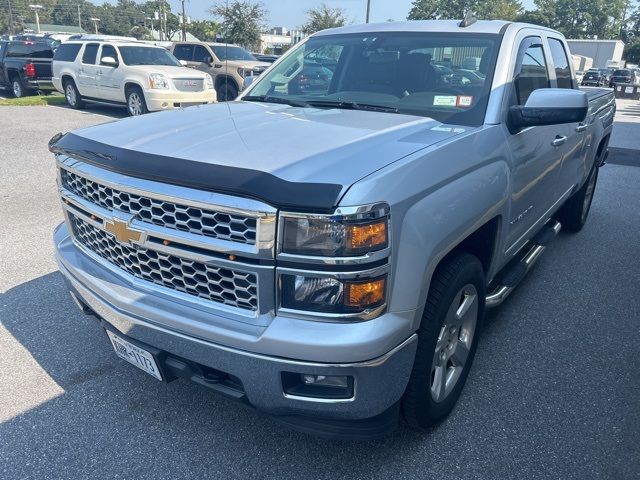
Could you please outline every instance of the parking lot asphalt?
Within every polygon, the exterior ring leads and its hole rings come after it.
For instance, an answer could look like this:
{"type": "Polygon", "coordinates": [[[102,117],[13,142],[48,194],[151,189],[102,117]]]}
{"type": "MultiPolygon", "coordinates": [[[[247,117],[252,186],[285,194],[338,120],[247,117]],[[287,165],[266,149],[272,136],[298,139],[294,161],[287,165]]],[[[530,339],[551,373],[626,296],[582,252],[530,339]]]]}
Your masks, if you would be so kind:
{"type": "Polygon", "coordinates": [[[590,219],[580,235],[560,234],[525,280],[503,306],[489,314],[467,385],[451,417],[427,434],[402,427],[387,439],[371,442],[326,441],[290,431],[270,419],[182,380],[165,385],[115,357],[105,335],[94,320],[80,314],[68,295],[53,259],[52,230],[63,219],[56,195],[54,161],[45,144],[57,132],[111,120],[104,111],[80,112],[58,107],[0,108],[0,325],[0,479],[156,478],[399,479],[417,478],[452,479],[596,479],[637,480],[640,476],[640,261],[640,167],[615,164],[615,158],[601,170],[590,219]]]}

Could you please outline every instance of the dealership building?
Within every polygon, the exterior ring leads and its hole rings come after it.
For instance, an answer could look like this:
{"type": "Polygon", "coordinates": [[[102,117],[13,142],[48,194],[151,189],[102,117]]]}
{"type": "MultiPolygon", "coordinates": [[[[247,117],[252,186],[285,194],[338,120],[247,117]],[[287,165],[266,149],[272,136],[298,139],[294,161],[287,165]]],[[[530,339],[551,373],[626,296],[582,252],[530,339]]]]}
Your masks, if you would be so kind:
{"type": "Polygon", "coordinates": [[[572,54],[583,56],[593,59],[593,68],[606,68],[608,61],[612,60],[617,62],[621,62],[625,43],[620,40],[610,40],[580,39],[576,40],[571,39],[567,40],[572,54]]]}

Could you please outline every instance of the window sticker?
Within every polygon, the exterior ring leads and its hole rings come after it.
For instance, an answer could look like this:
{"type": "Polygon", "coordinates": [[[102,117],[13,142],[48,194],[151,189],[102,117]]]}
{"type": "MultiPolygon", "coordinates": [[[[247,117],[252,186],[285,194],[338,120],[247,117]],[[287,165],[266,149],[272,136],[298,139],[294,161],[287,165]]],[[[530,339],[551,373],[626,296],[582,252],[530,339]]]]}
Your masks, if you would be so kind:
{"type": "Polygon", "coordinates": [[[456,107],[471,107],[473,100],[473,96],[459,95],[457,97],[456,107]]]}
{"type": "Polygon", "coordinates": [[[457,96],[447,96],[435,95],[433,101],[433,105],[436,106],[450,106],[455,107],[456,105],[457,100],[457,96]]]}

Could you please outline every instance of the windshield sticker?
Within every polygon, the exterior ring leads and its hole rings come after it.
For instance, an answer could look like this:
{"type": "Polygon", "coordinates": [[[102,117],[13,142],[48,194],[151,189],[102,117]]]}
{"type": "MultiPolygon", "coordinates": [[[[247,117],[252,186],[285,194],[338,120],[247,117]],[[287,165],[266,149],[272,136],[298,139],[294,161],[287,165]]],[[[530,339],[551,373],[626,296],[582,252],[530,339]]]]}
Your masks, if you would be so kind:
{"type": "Polygon", "coordinates": [[[433,105],[436,106],[448,106],[455,107],[456,105],[457,100],[457,96],[446,96],[436,95],[435,97],[434,95],[433,105]]]}
{"type": "Polygon", "coordinates": [[[458,95],[457,97],[457,101],[456,106],[459,107],[470,107],[472,104],[473,98],[472,96],[458,95]]]}

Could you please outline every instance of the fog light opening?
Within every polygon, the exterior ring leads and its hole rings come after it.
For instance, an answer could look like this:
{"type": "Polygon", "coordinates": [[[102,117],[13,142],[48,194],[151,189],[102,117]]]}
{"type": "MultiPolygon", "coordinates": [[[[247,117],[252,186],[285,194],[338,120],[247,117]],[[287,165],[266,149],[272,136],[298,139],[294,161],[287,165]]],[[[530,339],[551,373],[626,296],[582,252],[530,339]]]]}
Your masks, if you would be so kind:
{"type": "Polygon", "coordinates": [[[349,376],[314,374],[305,374],[290,372],[282,372],[282,377],[283,391],[285,396],[306,397],[312,399],[350,399],[354,397],[354,378],[349,376]]]}

